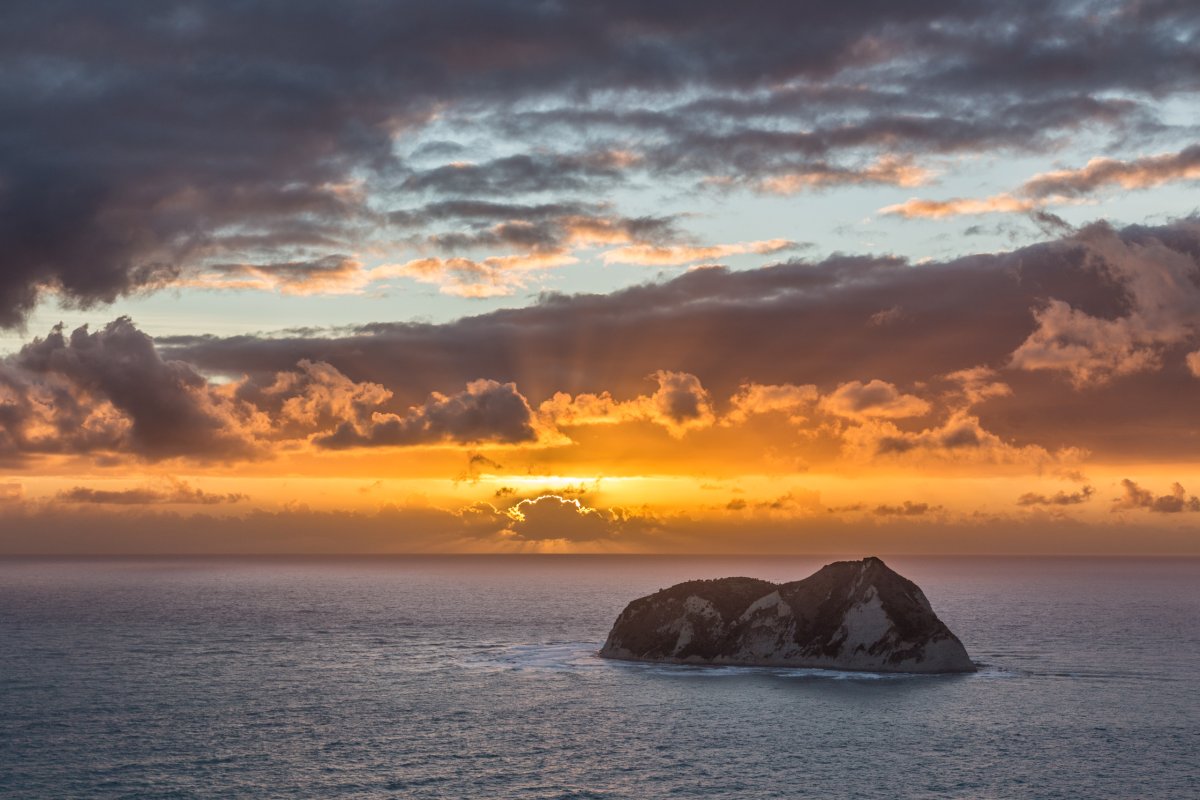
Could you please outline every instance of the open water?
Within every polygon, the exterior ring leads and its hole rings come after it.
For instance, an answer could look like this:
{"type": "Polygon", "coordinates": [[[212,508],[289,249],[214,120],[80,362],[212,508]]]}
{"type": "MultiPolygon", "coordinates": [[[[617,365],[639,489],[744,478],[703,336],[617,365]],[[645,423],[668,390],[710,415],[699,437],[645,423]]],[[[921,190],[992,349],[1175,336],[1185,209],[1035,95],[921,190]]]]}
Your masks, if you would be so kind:
{"type": "Polygon", "coordinates": [[[805,670],[672,667],[616,663],[593,655],[627,601],[685,579],[747,575],[782,581],[808,576],[829,558],[525,557],[385,557],[332,559],[262,558],[0,559],[0,798],[1200,798],[1200,559],[885,558],[919,586],[983,668],[977,675],[908,677],[805,670]]]}

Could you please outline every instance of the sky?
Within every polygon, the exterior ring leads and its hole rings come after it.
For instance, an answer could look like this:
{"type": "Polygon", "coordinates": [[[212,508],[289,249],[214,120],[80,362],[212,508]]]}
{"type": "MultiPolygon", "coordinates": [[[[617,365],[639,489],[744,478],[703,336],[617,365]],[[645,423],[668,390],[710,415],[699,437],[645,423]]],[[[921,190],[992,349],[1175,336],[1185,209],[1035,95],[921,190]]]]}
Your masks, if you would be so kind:
{"type": "Polygon", "coordinates": [[[727,2],[265,2],[17,2],[0,8],[0,510],[0,553],[397,553],[438,552],[1199,554],[1200,538],[1200,8],[1192,0],[727,2]]]}

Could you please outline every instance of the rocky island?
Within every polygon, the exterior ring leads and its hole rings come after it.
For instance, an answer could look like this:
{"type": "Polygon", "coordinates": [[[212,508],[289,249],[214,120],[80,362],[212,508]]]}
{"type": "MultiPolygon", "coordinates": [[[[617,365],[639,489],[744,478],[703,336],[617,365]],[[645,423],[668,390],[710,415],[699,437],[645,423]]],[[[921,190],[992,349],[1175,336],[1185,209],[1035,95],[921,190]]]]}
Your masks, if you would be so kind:
{"type": "Polygon", "coordinates": [[[689,581],[632,601],[619,616],[599,654],[604,658],[687,664],[797,667],[885,672],[926,673],[960,673],[977,671],[961,642],[936,615],[920,588],[875,557],[829,564],[805,579],[782,584],[745,577],[689,581]]]}

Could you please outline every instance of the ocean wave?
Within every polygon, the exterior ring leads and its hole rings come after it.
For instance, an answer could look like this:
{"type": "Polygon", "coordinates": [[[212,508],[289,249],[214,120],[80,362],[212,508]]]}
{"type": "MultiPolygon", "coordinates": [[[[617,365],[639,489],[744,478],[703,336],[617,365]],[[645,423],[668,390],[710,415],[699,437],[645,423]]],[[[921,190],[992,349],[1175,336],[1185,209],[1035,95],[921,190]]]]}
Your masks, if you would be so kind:
{"type": "Polygon", "coordinates": [[[967,675],[939,675],[842,670],[813,668],[754,666],[670,664],[626,661],[602,658],[598,654],[601,645],[595,642],[554,642],[541,644],[485,645],[463,662],[465,666],[502,671],[547,671],[551,672],[618,671],[676,678],[707,678],[714,679],[754,675],[790,679],[844,681],[898,681],[954,678],[979,679],[1018,677],[1022,672],[988,664],[979,664],[979,672],[967,675]]]}

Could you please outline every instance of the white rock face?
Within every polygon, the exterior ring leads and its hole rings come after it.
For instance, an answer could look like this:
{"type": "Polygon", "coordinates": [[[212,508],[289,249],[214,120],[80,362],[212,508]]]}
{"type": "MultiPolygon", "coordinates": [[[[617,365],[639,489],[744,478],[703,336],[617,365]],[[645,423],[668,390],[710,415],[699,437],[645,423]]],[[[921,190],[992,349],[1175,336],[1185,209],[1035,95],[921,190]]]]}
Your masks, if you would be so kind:
{"type": "Polygon", "coordinates": [[[961,643],[937,617],[920,589],[873,557],[859,562],[838,562],[801,581],[779,585],[748,578],[688,582],[635,601],[620,615],[600,654],[611,658],[681,663],[789,666],[896,672],[968,672],[976,670],[961,643]]]}

